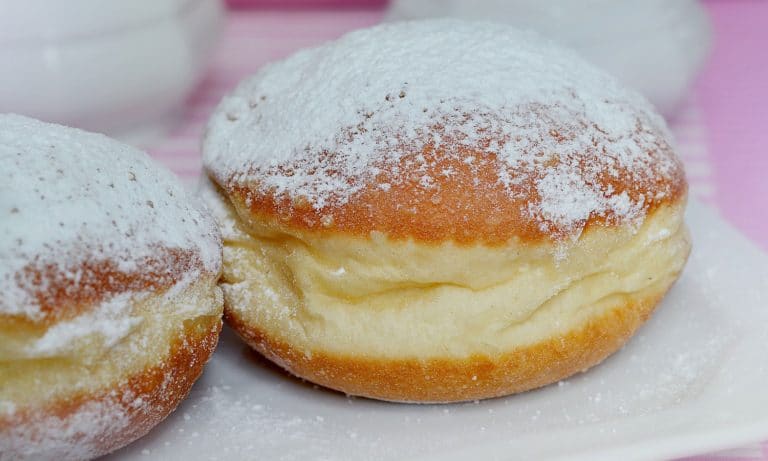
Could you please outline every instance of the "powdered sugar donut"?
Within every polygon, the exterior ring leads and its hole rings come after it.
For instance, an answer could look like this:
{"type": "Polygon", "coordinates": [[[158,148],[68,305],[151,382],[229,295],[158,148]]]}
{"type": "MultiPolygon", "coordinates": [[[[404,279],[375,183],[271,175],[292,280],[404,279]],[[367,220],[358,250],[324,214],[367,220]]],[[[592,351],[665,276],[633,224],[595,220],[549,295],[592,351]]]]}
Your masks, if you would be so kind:
{"type": "Polygon", "coordinates": [[[223,228],[225,318],[251,346],[296,375],[347,393],[394,401],[443,402],[500,396],[548,384],[594,365],[619,348],[646,319],[681,271],[690,248],[683,221],[686,183],[663,120],[642,97],[568,52],[535,36],[500,25],[437,20],[383,25],[355,33],[266,67],[224,98],[209,124],[204,144],[204,163],[213,183],[206,194],[223,228]]]}
{"type": "Polygon", "coordinates": [[[106,137],[13,115],[0,115],[0,304],[0,459],[86,459],[105,454],[141,436],[170,413],[187,393],[215,348],[221,324],[222,299],[216,284],[220,271],[220,237],[210,216],[188,198],[177,179],[151,161],[146,155],[106,137]]]}

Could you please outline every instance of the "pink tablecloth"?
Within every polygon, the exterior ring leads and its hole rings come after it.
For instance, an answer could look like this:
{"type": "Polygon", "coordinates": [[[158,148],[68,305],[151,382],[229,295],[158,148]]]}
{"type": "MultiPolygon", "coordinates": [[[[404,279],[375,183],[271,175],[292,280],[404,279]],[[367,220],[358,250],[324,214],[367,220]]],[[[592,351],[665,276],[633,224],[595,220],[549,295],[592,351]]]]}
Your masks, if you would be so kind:
{"type": "MultiPolygon", "coordinates": [[[[768,249],[768,185],[763,179],[768,167],[768,95],[768,2],[763,0],[711,0],[706,3],[711,12],[717,37],[712,59],[694,88],[690,98],[672,127],[678,138],[681,156],[687,165],[692,194],[718,207],[724,216],[764,248],[768,249]]],[[[207,78],[186,105],[183,122],[162,142],[150,150],[154,156],[184,178],[197,178],[200,172],[199,139],[205,122],[216,102],[243,77],[253,72],[265,63],[283,57],[298,49],[336,37],[349,30],[378,23],[382,12],[371,9],[355,11],[242,11],[231,15],[224,39],[207,78]]],[[[768,442],[693,459],[699,460],[768,460],[768,442]]]]}
{"type": "Polygon", "coordinates": [[[726,218],[764,248],[768,249],[768,151],[768,2],[761,0],[712,0],[705,2],[711,13],[716,39],[711,59],[694,89],[701,107],[708,135],[715,182],[717,190],[714,200],[726,218]]]}

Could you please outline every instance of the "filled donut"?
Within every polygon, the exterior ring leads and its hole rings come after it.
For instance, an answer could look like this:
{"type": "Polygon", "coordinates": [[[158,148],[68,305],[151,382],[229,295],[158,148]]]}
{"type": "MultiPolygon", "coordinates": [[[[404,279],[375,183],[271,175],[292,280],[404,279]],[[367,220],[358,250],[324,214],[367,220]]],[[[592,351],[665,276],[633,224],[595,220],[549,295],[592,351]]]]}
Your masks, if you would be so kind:
{"type": "Polygon", "coordinates": [[[175,409],[188,392],[215,348],[221,326],[222,296],[216,284],[221,268],[221,239],[212,217],[186,195],[178,180],[139,151],[106,137],[14,115],[0,115],[0,342],[0,460],[31,459],[87,459],[106,454],[143,435],[175,409]]]}
{"type": "Polygon", "coordinates": [[[593,366],[621,347],[650,315],[681,272],[691,247],[683,219],[687,188],[683,169],[673,150],[665,122],[644,99],[565,50],[535,36],[500,25],[436,20],[387,24],[360,31],[265,67],[224,98],[210,121],[204,143],[204,164],[211,181],[206,193],[223,230],[225,320],[256,350],[297,376],[349,394],[404,402],[450,402],[501,396],[543,386],[593,366]]]}

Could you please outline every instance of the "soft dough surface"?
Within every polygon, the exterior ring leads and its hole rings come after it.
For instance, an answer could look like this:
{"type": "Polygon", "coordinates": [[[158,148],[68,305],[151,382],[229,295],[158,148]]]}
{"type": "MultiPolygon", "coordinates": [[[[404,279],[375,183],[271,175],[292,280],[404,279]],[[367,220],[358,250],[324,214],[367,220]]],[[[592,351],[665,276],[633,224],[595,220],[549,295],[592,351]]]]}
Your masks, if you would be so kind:
{"type": "MultiPolygon", "coordinates": [[[[3,407],[38,407],[55,400],[108,388],[132,375],[162,363],[168,357],[172,341],[183,331],[186,324],[207,317],[217,318],[221,316],[222,306],[221,292],[216,286],[216,278],[208,277],[182,290],[139,296],[127,301],[130,313],[125,317],[126,331],[121,337],[109,340],[99,333],[91,331],[75,338],[76,331],[59,339],[49,332],[34,332],[29,329],[7,329],[0,323],[0,349],[3,358],[0,362],[0,420],[4,416],[3,407]]],[[[78,330],[71,325],[59,326],[59,331],[68,327],[78,330]]],[[[93,320],[84,318],[83,323],[93,320]]]]}
{"type": "Polygon", "coordinates": [[[260,225],[256,219],[240,221],[233,208],[214,192],[207,193],[209,200],[218,200],[217,216],[224,225],[224,273],[222,286],[228,307],[239,317],[310,355],[317,351],[385,358],[463,358],[478,353],[494,355],[565,333],[604,309],[613,307],[633,295],[646,291],[662,293],[673,283],[684,264],[691,245],[682,220],[682,204],[658,209],[640,228],[591,228],[577,241],[550,245],[524,245],[513,241],[503,247],[432,245],[390,241],[379,234],[368,240],[342,236],[321,238],[293,229],[274,230],[260,225]]]}

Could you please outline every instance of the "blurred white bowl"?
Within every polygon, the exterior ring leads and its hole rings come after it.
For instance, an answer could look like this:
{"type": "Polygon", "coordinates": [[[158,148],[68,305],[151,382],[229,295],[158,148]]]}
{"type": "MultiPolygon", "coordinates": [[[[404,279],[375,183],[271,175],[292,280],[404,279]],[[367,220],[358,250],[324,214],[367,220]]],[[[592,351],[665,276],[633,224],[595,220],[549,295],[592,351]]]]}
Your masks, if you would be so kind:
{"type": "Polygon", "coordinates": [[[394,0],[387,16],[389,20],[418,19],[432,17],[452,17],[473,20],[489,20],[508,23],[520,28],[533,30],[577,51],[586,59],[613,74],[625,83],[641,92],[665,115],[671,116],[681,101],[708,54],[711,38],[711,34],[708,18],[702,7],[694,0],[430,0],[394,0]]]}
{"type": "Polygon", "coordinates": [[[126,1],[84,0],[0,0],[0,112],[14,112],[104,133],[138,142],[160,131],[172,121],[173,115],[200,78],[219,32],[224,10],[219,0],[136,0],[126,1]]]}

